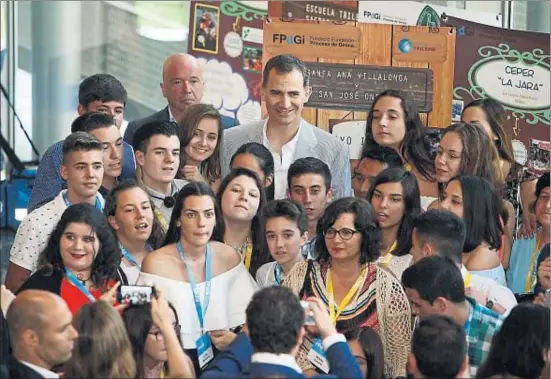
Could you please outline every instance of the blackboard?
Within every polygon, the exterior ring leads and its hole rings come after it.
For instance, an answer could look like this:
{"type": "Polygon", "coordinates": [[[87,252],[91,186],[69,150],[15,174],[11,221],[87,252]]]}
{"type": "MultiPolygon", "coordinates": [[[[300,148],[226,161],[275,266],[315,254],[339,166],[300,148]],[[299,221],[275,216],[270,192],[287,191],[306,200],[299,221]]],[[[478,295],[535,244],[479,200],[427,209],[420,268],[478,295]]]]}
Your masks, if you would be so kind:
{"type": "Polygon", "coordinates": [[[368,110],[377,94],[387,89],[401,90],[409,94],[420,112],[431,112],[433,105],[433,73],[431,69],[425,68],[391,67],[358,65],[310,62],[305,62],[307,66],[312,90],[309,100],[305,105],[310,107],[336,109],[354,111],[364,111],[368,110]]]}

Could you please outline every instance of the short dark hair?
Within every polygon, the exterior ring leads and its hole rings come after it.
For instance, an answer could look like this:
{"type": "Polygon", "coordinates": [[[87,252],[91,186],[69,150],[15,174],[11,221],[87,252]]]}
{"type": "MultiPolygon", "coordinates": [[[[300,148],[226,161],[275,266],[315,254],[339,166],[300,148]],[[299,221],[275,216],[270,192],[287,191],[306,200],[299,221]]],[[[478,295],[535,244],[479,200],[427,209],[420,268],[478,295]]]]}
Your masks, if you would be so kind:
{"type": "Polygon", "coordinates": [[[76,132],[70,134],[63,142],[62,150],[63,154],[63,161],[65,164],[68,154],[75,151],[85,151],[98,150],[103,151],[103,144],[95,136],[85,132],[76,132]]]}
{"type": "Polygon", "coordinates": [[[387,183],[400,183],[402,188],[404,207],[404,212],[397,233],[397,246],[391,254],[398,256],[403,256],[410,253],[412,245],[412,241],[413,219],[421,213],[420,192],[417,179],[411,172],[399,167],[389,168],[384,170],[374,179],[367,196],[368,201],[371,203],[374,194],[378,186],[387,183]]]}
{"type": "Polygon", "coordinates": [[[275,200],[269,201],[264,209],[264,220],[265,224],[269,219],[280,217],[285,218],[295,223],[302,234],[304,234],[308,229],[308,219],[304,207],[296,201],[292,199],[281,199],[279,200],[275,200]]]}
{"type": "Polygon", "coordinates": [[[482,242],[488,242],[490,249],[500,249],[502,244],[501,237],[504,232],[504,226],[507,221],[507,213],[504,209],[503,201],[496,191],[492,183],[478,176],[462,175],[451,179],[448,184],[455,180],[459,182],[461,188],[463,200],[463,219],[466,230],[466,236],[463,251],[465,253],[469,253],[478,247],[482,242]],[[503,224],[499,221],[501,216],[503,224]]]}
{"type": "Polygon", "coordinates": [[[303,86],[305,87],[309,85],[309,77],[308,70],[304,62],[292,55],[283,54],[281,55],[277,55],[268,60],[264,68],[263,74],[262,85],[264,87],[266,86],[268,81],[269,75],[274,68],[277,74],[285,74],[297,70],[302,74],[303,78],[303,86]]]}
{"type": "Polygon", "coordinates": [[[91,103],[95,101],[103,101],[101,102],[116,101],[126,104],[127,100],[127,93],[121,82],[113,76],[109,74],[105,74],[101,73],[92,75],[84,79],[79,86],[79,92],[78,94],[79,104],[86,108],[91,103]]]}
{"type": "MultiPolygon", "coordinates": [[[[230,163],[230,170],[236,157],[242,154],[249,154],[255,157],[258,164],[260,168],[263,172],[265,177],[272,176],[273,178],[275,168],[273,156],[270,151],[267,147],[259,143],[254,142],[250,142],[242,145],[236,151],[231,158],[230,163]]],[[[273,179],[271,184],[269,188],[265,188],[266,194],[268,200],[274,200],[275,183],[273,179]]]]}
{"type": "Polygon", "coordinates": [[[430,256],[422,259],[405,270],[402,276],[402,283],[407,288],[416,290],[421,298],[431,304],[440,296],[454,303],[460,303],[466,300],[463,278],[460,271],[455,262],[446,257],[436,256],[430,256]]]}
{"type": "Polygon", "coordinates": [[[71,133],[80,132],[84,132],[89,133],[94,130],[107,127],[114,126],[116,125],[113,117],[105,113],[99,112],[88,112],[76,118],[73,122],[71,126],[71,133]]]}
{"type": "Polygon", "coordinates": [[[456,323],[454,320],[447,316],[439,315],[431,315],[425,319],[421,320],[414,330],[412,338],[412,352],[415,357],[417,368],[424,377],[429,378],[454,378],[459,374],[467,352],[467,343],[464,328],[456,323]]]}
{"type": "Polygon", "coordinates": [[[65,275],[65,268],[61,254],[60,247],[60,241],[67,227],[72,223],[81,223],[89,225],[92,232],[96,233],[98,239],[100,243],[97,253],[92,265],[91,278],[94,285],[100,287],[103,291],[107,291],[110,280],[117,280],[118,276],[118,270],[121,260],[121,251],[116,237],[106,218],[101,211],[89,204],[83,203],[78,203],[70,206],[64,211],[59,222],[57,223],[48,240],[46,247],[41,253],[39,259],[39,266],[45,266],[48,270],[47,276],[55,271],[65,275]]]}
{"type": "Polygon", "coordinates": [[[379,145],[375,145],[367,150],[363,151],[360,158],[360,162],[364,159],[368,159],[372,160],[377,161],[383,164],[386,164],[387,168],[403,167],[402,159],[398,153],[393,149],[389,147],[379,145]]]}
{"type": "Polygon", "coordinates": [[[360,264],[364,264],[370,262],[375,262],[380,256],[381,234],[372,206],[365,199],[350,197],[338,199],[329,204],[322,217],[318,220],[316,241],[315,248],[318,255],[317,261],[330,263],[331,258],[325,240],[325,234],[342,214],[349,213],[354,214],[355,218],[354,224],[355,228],[361,235],[362,239],[360,249],[360,264]]]}
{"type": "Polygon", "coordinates": [[[312,157],[306,157],[304,158],[300,158],[294,161],[290,166],[288,170],[287,178],[289,191],[290,191],[293,178],[299,176],[306,174],[315,174],[319,175],[323,177],[326,188],[326,192],[331,189],[332,176],[328,165],[319,159],[312,157]]]}
{"type": "Polygon", "coordinates": [[[546,364],[544,356],[550,347],[550,309],[538,304],[524,303],[514,307],[504,321],[499,331],[494,335],[488,356],[477,372],[477,378],[486,378],[500,376],[510,377],[531,378],[539,377],[546,364]]]}
{"type": "MultiPolygon", "coordinates": [[[[104,213],[105,217],[114,216],[116,212],[117,204],[117,195],[130,189],[139,188],[147,194],[147,192],[133,179],[126,179],[116,184],[114,188],[109,192],[105,199],[104,213]]],[[[147,241],[147,244],[154,250],[160,248],[165,237],[164,231],[157,217],[153,217],[152,231],[150,236],[147,241]]],[[[149,196],[150,200],[150,205],[153,212],[155,215],[155,205],[149,196]]]]}
{"type": "Polygon", "coordinates": [[[416,217],[413,222],[413,227],[421,245],[428,244],[435,248],[437,255],[449,258],[457,264],[462,264],[462,255],[466,232],[465,231],[465,226],[461,218],[451,212],[447,211],[434,209],[421,214],[416,217]]]}
{"type": "Polygon", "coordinates": [[[354,341],[358,341],[365,355],[367,363],[367,379],[379,379],[384,378],[384,350],[381,338],[375,330],[369,327],[355,327],[344,332],[347,342],[354,341]]]}
{"type": "Polygon", "coordinates": [[[177,123],[168,121],[152,121],[141,126],[136,132],[133,141],[133,145],[134,151],[140,151],[145,153],[150,140],[154,136],[159,135],[163,135],[168,137],[175,136],[179,138],[178,127],[179,127],[177,123]]]}
{"type": "Polygon", "coordinates": [[[297,345],[299,334],[304,322],[305,313],[298,298],[291,290],[286,287],[280,286],[271,286],[263,289],[255,293],[246,309],[246,319],[250,340],[255,352],[264,352],[276,354],[289,354],[293,348],[297,345]]]}

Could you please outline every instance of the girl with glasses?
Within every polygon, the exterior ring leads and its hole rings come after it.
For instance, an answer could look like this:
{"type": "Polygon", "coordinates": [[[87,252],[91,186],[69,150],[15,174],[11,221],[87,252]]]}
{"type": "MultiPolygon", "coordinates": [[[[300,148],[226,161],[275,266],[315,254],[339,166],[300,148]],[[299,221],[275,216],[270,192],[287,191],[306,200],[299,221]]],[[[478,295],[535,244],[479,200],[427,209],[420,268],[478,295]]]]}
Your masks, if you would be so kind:
{"type": "MultiPolygon", "coordinates": [[[[309,297],[318,297],[326,303],[338,332],[342,333],[355,327],[369,327],[377,330],[382,341],[385,359],[385,377],[406,376],[406,366],[411,335],[411,313],[408,300],[399,280],[387,270],[377,264],[381,242],[381,233],[372,207],[366,200],[355,198],[340,198],[329,205],[317,225],[317,261],[305,261],[297,263],[282,284],[292,289],[302,301],[309,297]]],[[[306,335],[297,355],[297,361],[303,370],[324,370],[308,358],[309,352],[317,346],[318,341],[312,336],[306,335]]]]}
{"type": "Polygon", "coordinates": [[[192,363],[183,350],[180,339],[181,326],[180,326],[177,313],[173,306],[165,300],[161,290],[156,288],[156,298],[152,300],[151,304],[130,307],[123,312],[122,316],[132,347],[132,352],[137,365],[135,378],[191,377],[195,376],[192,363]]]}

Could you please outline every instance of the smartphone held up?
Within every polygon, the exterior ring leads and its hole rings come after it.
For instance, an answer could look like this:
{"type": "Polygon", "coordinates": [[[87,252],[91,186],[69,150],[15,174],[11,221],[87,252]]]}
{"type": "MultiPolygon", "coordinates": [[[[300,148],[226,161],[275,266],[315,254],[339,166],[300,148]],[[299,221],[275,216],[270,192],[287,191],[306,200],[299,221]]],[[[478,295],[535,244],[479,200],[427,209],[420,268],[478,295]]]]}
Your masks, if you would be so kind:
{"type": "Polygon", "coordinates": [[[150,286],[126,285],[120,285],[117,295],[117,300],[120,304],[139,305],[150,304],[153,296],[156,296],[155,288],[150,286]]]}

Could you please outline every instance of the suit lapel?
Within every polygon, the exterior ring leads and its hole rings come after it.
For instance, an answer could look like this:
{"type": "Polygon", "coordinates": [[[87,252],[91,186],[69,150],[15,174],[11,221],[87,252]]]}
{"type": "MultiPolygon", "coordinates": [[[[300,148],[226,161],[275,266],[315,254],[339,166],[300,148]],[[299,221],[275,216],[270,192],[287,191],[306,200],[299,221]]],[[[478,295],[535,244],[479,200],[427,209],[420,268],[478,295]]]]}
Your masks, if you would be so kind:
{"type": "Polygon", "coordinates": [[[301,119],[301,127],[296,149],[294,154],[293,161],[298,160],[296,159],[312,156],[311,150],[317,145],[317,139],[313,130],[313,126],[311,125],[303,119],[301,119]]]}

